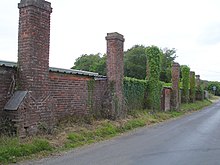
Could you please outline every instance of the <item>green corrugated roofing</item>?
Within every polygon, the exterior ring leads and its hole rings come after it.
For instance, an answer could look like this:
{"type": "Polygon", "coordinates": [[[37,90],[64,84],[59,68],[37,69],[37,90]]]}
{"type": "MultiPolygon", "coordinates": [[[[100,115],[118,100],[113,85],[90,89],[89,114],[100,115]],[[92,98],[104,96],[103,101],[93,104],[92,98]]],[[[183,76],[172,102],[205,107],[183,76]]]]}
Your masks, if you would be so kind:
{"type": "MultiPolygon", "coordinates": [[[[80,75],[89,76],[99,78],[106,78],[106,76],[99,75],[98,73],[91,72],[79,70],[69,69],[57,68],[53,67],[49,67],[49,71],[63,73],[69,74],[80,75]]],[[[17,65],[17,63],[15,62],[4,61],[0,61],[0,66],[12,67],[16,67],[17,65]]]]}

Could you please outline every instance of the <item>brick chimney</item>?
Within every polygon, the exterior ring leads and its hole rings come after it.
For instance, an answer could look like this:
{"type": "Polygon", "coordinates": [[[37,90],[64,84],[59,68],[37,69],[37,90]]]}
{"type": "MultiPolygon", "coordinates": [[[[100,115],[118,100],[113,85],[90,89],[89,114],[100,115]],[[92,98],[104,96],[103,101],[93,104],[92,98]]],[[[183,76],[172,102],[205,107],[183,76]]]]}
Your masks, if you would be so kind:
{"type": "Polygon", "coordinates": [[[124,52],[123,48],[124,48],[124,36],[116,32],[113,33],[108,33],[106,37],[107,43],[107,73],[108,83],[110,87],[114,89],[114,91],[111,91],[113,97],[111,102],[112,102],[111,110],[114,117],[116,118],[121,117],[125,114],[124,109],[124,103],[123,88],[124,68],[124,64],[123,60],[124,52]]]}
{"type": "Polygon", "coordinates": [[[179,90],[180,73],[180,66],[179,64],[174,62],[172,65],[172,90],[171,103],[172,109],[177,110],[179,110],[180,106],[180,96],[179,92],[180,88],[179,90]]]}
{"type": "Polygon", "coordinates": [[[51,4],[44,0],[21,0],[18,6],[19,10],[19,23],[18,46],[18,64],[19,82],[18,86],[20,90],[42,92],[48,90],[48,85],[49,63],[49,58],[50,36],[50,16],[52,12],[51,4]]]}

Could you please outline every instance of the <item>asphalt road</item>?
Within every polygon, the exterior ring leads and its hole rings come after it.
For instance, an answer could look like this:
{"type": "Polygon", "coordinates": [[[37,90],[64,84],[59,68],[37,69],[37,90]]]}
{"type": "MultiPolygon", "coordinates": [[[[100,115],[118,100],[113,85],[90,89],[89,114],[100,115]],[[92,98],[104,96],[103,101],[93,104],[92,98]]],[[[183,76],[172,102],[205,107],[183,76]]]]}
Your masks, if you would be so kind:
{"type": "Polygon", "coordinates": [[[220,102],[217,103],[201,111],[186,116],[182,118],[170,121],[150,127],[142,128],[126,135],[112,139],[112,140],[103,142],[72,151],[67,153],[62,156],[54,157],[35,162],[29,163],[27,164],[50,165],[220,165],[220,102]]]}

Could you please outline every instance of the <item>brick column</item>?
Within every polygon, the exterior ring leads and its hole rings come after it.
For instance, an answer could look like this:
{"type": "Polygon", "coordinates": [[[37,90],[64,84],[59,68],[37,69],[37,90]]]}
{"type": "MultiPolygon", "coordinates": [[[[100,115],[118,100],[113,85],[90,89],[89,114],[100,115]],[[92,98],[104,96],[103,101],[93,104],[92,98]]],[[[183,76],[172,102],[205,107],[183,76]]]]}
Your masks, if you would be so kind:
{"type": "Polygon", "coordinates": [[[200,88],[201,85],[200,80],[200,75],[196,75],[196,84],[197,88],[200,88]]]}
{"type": "Polygon", "coordinates": [[[200,75],[196,75],[196,90],[197,88],[196,93],[196,100],[204,100],[204,91],[201,85],[201,82],[200,75]]]}
{"type": "Polygon", "coordinates": [[[110,110],[112,114],[115,118],[121,117],[125,115],[124,108],[124,103],[123,88],[124,68],[124,64],[123,60],[124,52],[123,48],[124,46],[124,39],[123,35],[120,34],[115,32],[116,33],[108,33],[106,37],[107,43],[107,74],[108,82],[110,90],[112,96],[111,101],[111,108],[110,110]]]}
{"type": "Polygon", "coordinates": [[[18,5],[19,11],[19,22],[18,45],[18,83],[17,83],[19,90],[24,91],[28,91],[24,99],[19,106],[17,111],[18,113],[16,125],[17,125],[18,134],[22,136],[31,135],[37,133],[39,124],[43,124],[48,127],[53,126],[55,119],[56,103],[50,95],[49,87],[48,82],[49,84],[49,58],[50,36],[50,16],[52,12],[51,4],[44,0],[21,0],[18,5]]]}
{"type": "Polygon", "coordinates": [[[49,68],[49,56],[50,34],[50,15],[52,12],[51,4],[43,0],[21,0],[18,6],[20,15],[19,16],[19,23],[18,46],[18,60],[19,82],[19,90],[34,91],[40,92],[47,91],[49,68]]]}
{"type": "Polygon", "coordinates": [[[179,110],[180,103],[179,99],[180,101],[179,87],[180,71],[180,65],[177,63],[173,63],[172,68],[172,92],[171,103],[172,109],[179,110]]]}

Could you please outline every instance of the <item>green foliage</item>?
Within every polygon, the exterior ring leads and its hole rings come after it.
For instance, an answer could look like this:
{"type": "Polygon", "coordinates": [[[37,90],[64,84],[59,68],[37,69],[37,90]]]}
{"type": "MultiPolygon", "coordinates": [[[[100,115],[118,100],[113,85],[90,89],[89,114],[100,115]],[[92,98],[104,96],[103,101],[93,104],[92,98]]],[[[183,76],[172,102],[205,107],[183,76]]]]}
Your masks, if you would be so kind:
{"type": "Polygon", "coordinates": [[[127,50],[124,55],[124,73],[126,77],[130,77],[140,79],[145,79],[146,75],[146,68],[147,60],[147,56],[145,51],[146,47],[142,45],[136,45],[129,49],[127,50]]]}
{"type": "Polygon", "coordinates": [[[204,100],[204,90],[202,86],[197,86],[196,89],[196,100],[204,100]]]}
{"type": "Polygon", "coordinates": [[[74,69],[87,71],[96,72],[102,75],[106,75],[106,58],[107,58],[106,54],[102,55],[99,53],[97,54],[89,54],[91,55],[84,54],[82,55],[78,58],[76,60],[73,67],[71,68],[74,69]]]}
{"type": "Polygon", "coordinates": [[[95,136],[98,136],[103,138],[115,136],[118,132],[118,131],[117,127],[110,123],[104,123],[106,124],[102,125],[102,127],[96,129],[95,134],[95,136]]]}
{"type": "Polygon", "coordinates": [[[47,140],[41,139],[36,139],[31,142],[33,143],[21,143],[18,138],[1,138],[0,145],[0,163],[5,163],[16,162],[17,160],[17,158],[27,156],[38,153],[44,151],[52,151],[53,149],[52,147],[47,140]]]}
{"type": "Polygon", "coordinates": [[[162,88],[162,84],[159,80],[161,69],[161,53],[162,53],[159,48],[155,46],[151,46],[146,49],[146,53],[148,57],[149,73],[150,75],[148,81],[148,90],[147,88],[148,94],[148,102],[147,100],[150,109],[156,110],[160,110],[161,92],[162,88]]]}
{"type": "Polygon", "coordinates": [[[183,103],[188,103],[189,101],[189,89],[190,85],[189,87],[190,83],[190,68],[187,66],[182,66],[181,70],[182,74],[182,99],[183,103]]]}
{"type": "MultiPolygon", "coordinates": [[[[142,45],[136,45],[124,52],[124,74],[126,77],[130,77],[140,79],[145,79],[146,77],[146,72],[147,56],[146,49],[149,48],[142,45]]],[[[77,58],[72,69],[84,70],[87,71],[96,72],[102,75],[106,75],[106,61],[107,57],[106,54],[103,55],[99,53],[97,54],[89,54],[91,55],[84,54],[77,58]]],[[[176,54],[176,49],[171,49],[165,48],[162,52],[160,56],[161,56],[161,64],[162,72],[160,73],[160,77],[161,81],[167,82],[171,82],[171,64],[176,57],[175,52],[176,54]]]]}
{"type": "Polygon", "coordinates": [[[151,46],[146,49],[146,53],[148,58],[148,62],[150,71],[149,70],[150,75],[150,79],[154,79],[159,81],[160,74],[161,70],[161,55],[162,53],[159,48],[155,46],[151,46]]]}
{"type": "Polygon", "coordinates": [[[191,103],[195,102],[196,87],[195,84],[196,86],[195,82],[196,84],[195,77],[195,72],[191,72],[190,75],[191,73],[190,78],[190,102],[193,102],[191,103]]]}
{"type": "Polygon", "coordinates": [[[103,124],[94,130],[82,130],[81,132],[75,133],[77,132],[69,133],[67,138],[68,140],[65,145],[66,148],[73,148],[84,145],[84,144],[88,144],[93,143],[93,142],[102,140],[107,139],[111,137],[115,136],[119,133],[119,129],[114,125],[110,123],[105,123],[103,124]]]}
{"type": "Polygon", "coordinates": [[[163,85],[163,87],[172,87],[172,83],[167,83],[161,82],[163,85]]]}
{"type": "Polygon", "coordinates": [[[88,89],[88,99],[87,103],[89,108],[90,113],[94,113],[93,110],[93,103],[94,105],[93,99],[93,95],[95,84],[95,80],[91,79],[93,80],[89,80],[87,83],[88,89]]]}
{"type": "Polygon", "coordinates": [[[205,86],[205,90],[207,90],[211,93],[215,95],[220,96],[220,82],[215,82],[217,81],[213,82],[208,82],[208,84],[206,88],[205,86]],[[215,85],[216,89],[214,92],[213,88],[215,85]]]}
{"type": "Polygon", "coordinates": [[[209,106],[211,103],[212,102],[208,100],[204,100],[202,101],[197,101],[194,103],[190,103],[186,104],[188,103],[182,104],[181,103],[180,109],[182,112],[186,112],[198,110],[206,106],[209,106]]]}
{"type": "Polygon", "coordinates": [[[144,105],[144,98],[146,90],[147,82],[146,80],[140,80],[132,78],[125,77],[124,80],[123,85],[124,89],[124,93],[126,105],[128,109],[128,112],[137,110],[138,109],[143,109],[144,105]]]}
{"type": "Polygon", "coordinates": [[[167,82],[165,83],[170,83],[171,81],[172,76],[171,72],[172,68],[172,63],[175,59],[177,57],[176,55],[176,51],[173,47],[173,49],[164,48],[163,51],[163,53],[161,55],[161,66],[160,81],[167,82]]]}
{"type": "Polygon", "coordinates": [[[134,119],[127,122],[127,123],[123,125],[121,129],[124,131],[130,130],[140,127],[142,127],[146,125],[146,123],[144,119],[134,119]]]}

